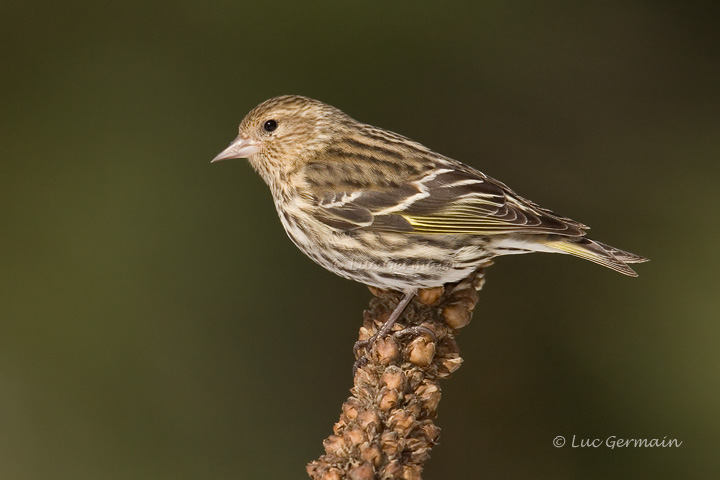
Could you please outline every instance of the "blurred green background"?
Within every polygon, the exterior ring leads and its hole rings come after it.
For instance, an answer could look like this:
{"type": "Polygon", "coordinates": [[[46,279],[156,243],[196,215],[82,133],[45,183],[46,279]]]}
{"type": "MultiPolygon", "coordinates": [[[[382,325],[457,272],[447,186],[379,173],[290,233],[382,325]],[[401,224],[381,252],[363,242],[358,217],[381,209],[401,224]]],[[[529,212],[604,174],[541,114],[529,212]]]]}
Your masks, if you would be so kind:
{"type": "Polygon", "coordinates": [[[717,2],[440,2],[42,2],[6,0],[0,4],[0,220],[0,479],[168,479],[305,478],[304,464],[318,457],[351,385],[352,348],[370,292],[326,272],[299,253],[284,234],[266,186],[244,161],[208,162],[235,137],[237,123],[254,105],[276,94],[305,94],[339,107],[357,119],[397,131],[498,178],[534,201],[593,226],[593,238],[651,257],[636,280],[566,256],[538,255],[502,258],[489,270],[475,318],[458,339],[467,363],[444,387],[439,419],[442,435],[424,478],[710,478],[720,470],[720,308],[717,204],[720,200],[720,10],[717,2]],[[683,446],[672,449],[554,448],[556,435],[581,438],[678,438],[683,446]]]}

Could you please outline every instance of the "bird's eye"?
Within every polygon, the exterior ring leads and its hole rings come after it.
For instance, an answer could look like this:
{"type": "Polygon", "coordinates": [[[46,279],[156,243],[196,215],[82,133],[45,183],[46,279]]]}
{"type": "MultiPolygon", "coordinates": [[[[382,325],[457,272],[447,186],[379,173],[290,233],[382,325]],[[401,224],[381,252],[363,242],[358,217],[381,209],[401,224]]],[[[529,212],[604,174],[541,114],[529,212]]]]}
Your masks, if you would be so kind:
{"type": "Polygon", "coordinates": [[[275,131],[278,125],[276,121],[274,120],[269,120],[264,123],[263,127],[265,131],[270,132],[275,131]]]}

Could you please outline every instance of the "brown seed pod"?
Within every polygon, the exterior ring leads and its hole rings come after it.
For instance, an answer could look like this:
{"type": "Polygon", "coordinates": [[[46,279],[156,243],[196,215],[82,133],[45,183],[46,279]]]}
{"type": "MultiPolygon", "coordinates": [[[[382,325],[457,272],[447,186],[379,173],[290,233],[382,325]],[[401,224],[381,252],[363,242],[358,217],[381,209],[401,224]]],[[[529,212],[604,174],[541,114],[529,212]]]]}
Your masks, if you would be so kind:
{"type": "Polygon", "coordinates": [[[378,362],[383,365],[388,365],[397,361],[400,356],[400,347],[396,339],[392,336],[387,336],[382,338],[377,339],[374,346],[374,353],[376,354],[378,362]]]}
{"type": "Polygon", "coordinates": [[[444,292],[444,287],[440,286],[440,287],[431,288],[418,290],[417,297],[420,302],[425,305],[431,305],[435,303],[440,299],[444,292]]]}
{"type": "Polygon", "coordinates": [[[472,312],[464,302],[460,302],[456,303],[451,303],[442,308],[442,314],[448,326],[454,329],[458,329],[463,327],[470,323],[472,312]]]}
{"type": "Polygon", "coordinates": [[[426,367],[431,363],[435,355],[436,349],[435,343],[425,335],[414,338],[408,348],[409,352],[408,358],[410,362],[419,367],[426,367]]]}

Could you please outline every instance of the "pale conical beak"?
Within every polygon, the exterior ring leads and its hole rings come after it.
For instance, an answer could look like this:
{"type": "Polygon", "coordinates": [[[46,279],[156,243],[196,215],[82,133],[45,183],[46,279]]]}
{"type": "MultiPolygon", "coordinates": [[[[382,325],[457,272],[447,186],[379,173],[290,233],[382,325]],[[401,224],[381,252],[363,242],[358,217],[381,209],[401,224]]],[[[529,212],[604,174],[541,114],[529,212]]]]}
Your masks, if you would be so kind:
{"type": "Polygon", "coordinates": [[[245,158],[258,152],[260,148],[259,143],[246,137],[242,133],[224,150],[217,155],[210,163],[228,159],[245,158]]]}

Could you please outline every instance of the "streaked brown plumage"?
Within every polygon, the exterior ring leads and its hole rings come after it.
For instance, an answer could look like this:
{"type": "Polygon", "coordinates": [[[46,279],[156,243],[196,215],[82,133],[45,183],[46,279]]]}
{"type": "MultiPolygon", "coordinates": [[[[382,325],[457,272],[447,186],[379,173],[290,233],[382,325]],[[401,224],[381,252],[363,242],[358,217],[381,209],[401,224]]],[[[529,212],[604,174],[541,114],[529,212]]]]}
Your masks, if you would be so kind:
{"type": "Polygon", "coordinates": [[[637,275],[627,264],[643,262],[644,258],[586,238],[584,224],[551,212],[518,195],[505,185],[466,165],[437,153],[401,135],[358,122],[332,106],[302,96],[280,96],[260,104],[243,119],[237,139],[212,161],[246,157],[269,186],[283,226],[294,243],[318,264],[339,275],[368,285],[407,292],[461,280],[487,259],[501,255],[534,252],[569,253],[631,276],[637,275]]]}

